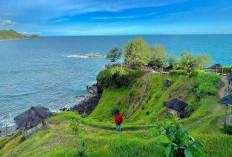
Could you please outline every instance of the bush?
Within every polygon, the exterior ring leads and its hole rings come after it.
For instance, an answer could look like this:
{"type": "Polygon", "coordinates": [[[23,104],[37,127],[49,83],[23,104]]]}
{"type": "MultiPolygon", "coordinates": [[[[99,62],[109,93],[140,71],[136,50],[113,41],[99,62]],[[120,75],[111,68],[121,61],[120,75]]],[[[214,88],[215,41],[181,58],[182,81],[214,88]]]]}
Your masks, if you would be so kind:
{"type": "Polygon", "coordinates": [[[203,146],[200,142],[196,141],[190,136],[189,135],[187,130],[186,129],[182,129],[180,124],[177,123],[177,117],[175,116],[171,117],[169,116],[166,121],[162,121],[155,124],[155,126],[150,129],[150,132],[155,136],[157,140],[157,144],[161,145],[161,146],[165,147],[165,151],[166,157],[172,156],[185,157],[193,157],[193,155],[197,157],[204,157],[205,155],[201,150],[203,146]]]}
{"type": "Polygon", "coordinates": [[[226,67],[219,68],[218,71],[220,74],[222,71],[223,68],[223,73],[227,74],[230,73],[231,73],[231,67],[230,66],[226,66],[226,67]]]}
{"type": "Polygon", "coordinates": [[[232,126],[224,126],[223,131],[228,134],[232,135],[232,126]]]}
{"type": "Polygon", "coordinates": [[[187,75],[187,72],[184,70],[172,70],[169,72],[170,76],[174,76],[187,75]]]}
{"type": "Polygon", "coordinates": [[[197,97],[201,98],[208,95],[215,95],[217,94],[217,90],[216,85],[219,79],[218,75],[214,74],[202,74],[197,77],[195,85],[193,85],[192,90],[196,95],[197,97]]]}
{"type": "Polygon", "coordinates": [[[195,70],[189,74],[189,78],[196,77],[201,74],[202,74],[206,73],[202,70],[195,70]]]}
{"type": "Polygon", "coordinates": [[[129,70],[127,68],[115,67],[111,67],[113,68],[109,68],[102,71],[97,75],[97,79],[98,85],[104,88],[111,88],[115,87],[119,88],[123,86],[127,86],[129,83],[129,70]]]}

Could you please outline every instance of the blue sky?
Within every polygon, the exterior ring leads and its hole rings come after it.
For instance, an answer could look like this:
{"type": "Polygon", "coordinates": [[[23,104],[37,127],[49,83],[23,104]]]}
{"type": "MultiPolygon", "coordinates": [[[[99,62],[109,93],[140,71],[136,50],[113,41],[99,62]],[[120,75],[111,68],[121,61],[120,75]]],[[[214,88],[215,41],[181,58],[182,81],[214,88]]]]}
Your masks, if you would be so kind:
{"type": "Polygon", "coordinates": [[[38,34],[42,36],[65,36],[88,35],[130,35],[153,34],[221,34],[232,33],[232,0],[0,0],[0,29],[13,29],[26,35],[33,34],[38,34]]]}

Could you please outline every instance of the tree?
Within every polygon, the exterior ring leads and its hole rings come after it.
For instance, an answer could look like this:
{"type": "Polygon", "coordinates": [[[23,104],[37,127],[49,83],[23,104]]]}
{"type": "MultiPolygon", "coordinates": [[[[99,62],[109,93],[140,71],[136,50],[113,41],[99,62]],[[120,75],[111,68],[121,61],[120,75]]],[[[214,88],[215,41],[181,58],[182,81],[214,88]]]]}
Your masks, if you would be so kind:
{"type": "Polygon", "coordinates": [[[176,69],[178,65],[178,58],[174,55],[176,54],[172,53],[169,58],[168,63],[168,65],[174,69],[176,69]]]}
{"type": "Polygon", "coordinates": [[[115,62],[119,59],[121,58],[122,54],[122,50],[120,49],[116,46],[114,48],[113,46],[107,54],[106,53],[106,58],[110,60],[111,62],[115,62]]]}
{"type": "Polygon", "coordinates": [[[203,69],[209,67],[212,63],[212,61],[209,55],[205,54],[201,55],[203,54],[198,54],[197,59],[197,66],[199,69],[203,69]]]}
{"type": "Polygon", "coordinates": [[[146,64],[148,62],[149,48],[147,44],[144,40],[143,38],[137,38],[132,41],[129,41],[125,46],[124,54],[125,58],[124,62],[127,64],[131,64],[136,65],[146,64]]]}
{"type": "Polygon", "coordinates": [[[153,66],[157,66],[157,67],[161,68],[165,67],[167,60],[167,55],[166,50],[163,45],[156,44],[152,47],[150,47],[150,58],[149,65],[153,66]]]}
{"type": "Polygon", "coordinates": [[[179,65],[181,69],[187,70],[191,70],[197,67],[197,60],[195,56],[191,53],[188,54],[185,50],[181,55],[182,56],[179,60],[179,65]]]}

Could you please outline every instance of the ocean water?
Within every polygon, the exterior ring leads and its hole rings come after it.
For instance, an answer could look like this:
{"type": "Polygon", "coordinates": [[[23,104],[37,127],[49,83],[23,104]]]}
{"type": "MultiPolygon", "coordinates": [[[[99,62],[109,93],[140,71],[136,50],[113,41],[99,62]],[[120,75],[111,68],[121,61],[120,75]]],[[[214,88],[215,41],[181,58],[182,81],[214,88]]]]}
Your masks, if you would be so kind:
{"type": "MultiPolygon", "coordinates": [[[[10,125],[13,121],[13,117],[30,108],[30,106],[41,105],[49,108],[53,111],[57,111],[64,106],[71,106],[81,101],[74,96],[87,93],[86,86],[95,82],[97,73],[104,68],[104,65],[109,63],[106,59],[84,58],[68,58],[69,55],[76,55],[87,54],[93,52],[97,52],[100,54],[104,54],[113,46],[117,45],[122,48],[126,42],[137,37],[135,36],[85,36],[81,37],[44,37],[39,39],[9,40],[4,40],[0,41],[0,125],[10,125]]],[[[176,55],[180,55],[184,50],[191,51],[195,54],[200,53],[206,53],[210,55],[214,63],[219,63],[223,65],[232,65],[232,35],[156,35],[154,36],[141,36],[147,41],[149,45],[160,43],[164,45],[168,53],[174,52],[176,55]]]]}

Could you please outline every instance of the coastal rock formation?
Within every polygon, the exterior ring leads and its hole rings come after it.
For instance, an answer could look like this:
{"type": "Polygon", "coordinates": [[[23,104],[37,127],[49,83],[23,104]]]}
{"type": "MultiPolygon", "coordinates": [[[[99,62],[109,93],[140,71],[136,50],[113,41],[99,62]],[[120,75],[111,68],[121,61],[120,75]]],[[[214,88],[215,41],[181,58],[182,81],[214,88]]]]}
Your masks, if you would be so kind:
{"type": "Polygon", "coordinates": [[[78,104],[70,108],[72,109],[69,110],[74,111],[78,111],[79,114],[86,113],[89,115],[96,107],[97,106],[99,101],[101,97],[101,94],[97,94],[99,95],[91,95],[86,98],[78,104]]]}
{"type": "Polygon", "coordinates": [[[99,101],[100,101],[102,95],[103,89],[100,87],[95,83],[96,84],[90,85],[89,85],[86,87],[88,92],[91,94],[87,96],[85,96],[84,100],[83,100],[78,104],[74,106],[69,109],[71,111],[78,111],[79,114],[85,113],[89,115],[96,107],[97,106],[99,101]]]}
{"type": "Polygon", "coordinates": [[[88,92],[93,95],[97,95],[102,93],[103,89],[97,85],[97,83],[92,84],[94,85],[90,85],[86,86],[88,92]]]}
{"type": "Polygon", "coordinates": [[[106,55],[99,55],[99,54],[94,52],[94,53],[87,54],[83,55],[68,55],[67,58],[106,58],[106,55]]]}

